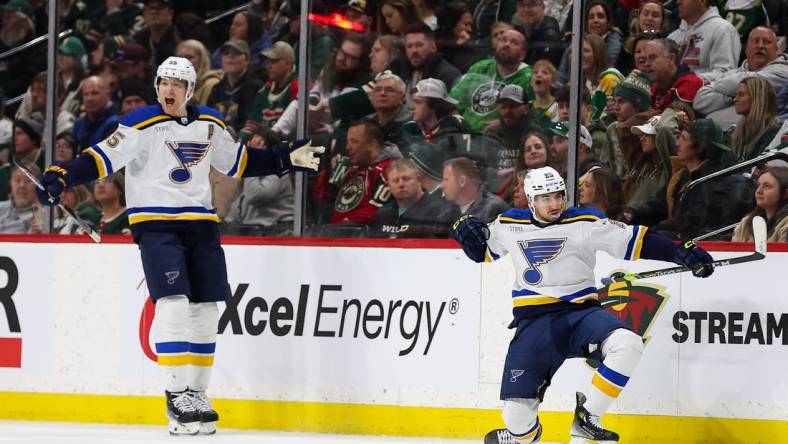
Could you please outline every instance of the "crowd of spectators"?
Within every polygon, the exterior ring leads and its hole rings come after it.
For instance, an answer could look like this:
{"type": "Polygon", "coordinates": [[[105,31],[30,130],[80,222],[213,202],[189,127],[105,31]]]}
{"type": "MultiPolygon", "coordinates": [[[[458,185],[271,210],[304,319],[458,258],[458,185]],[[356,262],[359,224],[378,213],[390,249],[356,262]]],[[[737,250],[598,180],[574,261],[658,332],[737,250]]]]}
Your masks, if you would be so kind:
{"type": "MultiPolygon", "coordinates": [[[[0,61],[0,233],[41,233],[44,212],[36,201],[34,187],[12,160],[40,173],[48,147],[44,119],[48,94],[56,95],[54,160],[68,161],[113,132],[123,114],[155,102],[154,69],[168,56],[186,57],[195,67],[198,78],[192,103],[216,107],[236,137],[254,150],[295,139],[299,113],[298,90],[308,89],[308,137],[328,148],[319,172],[306,178],[305,234],[314,236],[447,237],[452,220],[468,212],[489,223],[509,207],[528,208],[521,180],[529,169],[550,165],[566,177],[569,157],[569,85],[572,0],[361,0],[313,2],[312,13],[328,19],[337,13],[359,29],[352,31],[313,19],[308,30],[301,29],[299,1],[255,0],[244,10],[208,25],[206,18],[240,4],[236,1],[192,2],[173,0],[63,0],[60,24],[74,33],[58,43],[57,90],[48,93],[44,44],[0,61]],[[301,32],[309,32],[308,85],[302,85],[297,77],[301,32]],[[3,107],[5,100],[22,95],[21,103],[3,107]]],[[[750,220],[757,215],[765,217],[771,241],[788,241],[788,166],[778,160],[688,188],[689,182],[788,145],[788,58],[786,44],[787,0],[717,3],[713,0],[591,0],[585,4],[581,64],[580,130],[577,151],[579,205],[596,207],[612,219],[645,225],[677,239],[687,239],[742,221],[736,229],[717,238],[751,240],[750,220]]],[[[214,201],[225,234],[282,236],[292,234],[296,188],[292,176],[235,180],[212,171],[214,201]]],[[[65,191],[63,201],[102,233],[128,234],[122,173],[65,191]]],[[[0,53],[46,33],[46,1],[10,0],[1,5],[0,53]]],[[[66,216],[55,213],[53,231],[71,235],[79,230],[66,216]]]]}

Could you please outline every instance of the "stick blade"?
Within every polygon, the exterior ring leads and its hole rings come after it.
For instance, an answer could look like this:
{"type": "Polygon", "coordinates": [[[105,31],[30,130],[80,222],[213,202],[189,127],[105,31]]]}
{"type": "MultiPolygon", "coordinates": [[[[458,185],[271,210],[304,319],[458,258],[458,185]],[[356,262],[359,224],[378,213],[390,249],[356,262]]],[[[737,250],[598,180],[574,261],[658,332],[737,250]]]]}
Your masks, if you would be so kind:
{"type": "Polygon", "coordinates": [[[763,217],[759,216],[755,216],[752,221],[753,236],[755,247],[755,251],[764,255],[767,251],[767,228],[766,223],[763,217]]]}

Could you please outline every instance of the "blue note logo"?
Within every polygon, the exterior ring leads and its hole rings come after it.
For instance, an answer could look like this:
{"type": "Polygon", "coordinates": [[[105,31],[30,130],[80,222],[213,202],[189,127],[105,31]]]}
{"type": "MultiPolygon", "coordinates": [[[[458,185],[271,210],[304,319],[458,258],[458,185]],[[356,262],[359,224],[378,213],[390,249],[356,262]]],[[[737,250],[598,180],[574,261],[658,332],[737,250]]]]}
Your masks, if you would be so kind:
{"type": "Polygon", "coordinates": [[[510,382],[513,383],[517,382],[517,379],[525,373],[525,370],[521,369],[511,369],[511,375],[510,382]]]}
{"type": "Polygon", "coordinates": [[[189,168],[196,165],[205,158],[211,145],[211,142],[181,142],[165,141],[167,145],[176,158],[180,166],[170,171],[169,176],[170,180],[177,184],[182,184],[191,180],[192,174],[189,168]]]}
{"type": "Polygon", "coordinates": [[[543,275],[538,267],[556,259],[563,249],[566,241],[566,237],[561,239],[546,239],[523,241],[518,241],[518,244],[529,267],[524,271],[523,275],[524,281],[531,285],[537,285],[542,281],[543,275]]]}

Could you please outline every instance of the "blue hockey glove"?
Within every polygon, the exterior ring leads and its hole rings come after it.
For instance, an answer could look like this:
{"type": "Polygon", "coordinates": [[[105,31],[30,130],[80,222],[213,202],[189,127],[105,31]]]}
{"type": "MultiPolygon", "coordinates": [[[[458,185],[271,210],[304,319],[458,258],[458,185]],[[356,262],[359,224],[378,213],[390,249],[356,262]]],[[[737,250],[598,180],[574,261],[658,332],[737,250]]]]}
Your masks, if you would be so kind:
{"type": "Polygon", "coordinates": [[[37,189],[37,195],[40,202],[45,205],[55,205],[60,202],[60,196],[67,186],[66,178],[68,171],[62,167],[62,162],[55,162],[44,171],[41,182],[45,190],[37,189]]]}
{"type": "Polygon", "coordinates": [[[683,243],[677,246],[674,252],[674,261],[679,264],[685,266],[691,270],[694,276],[704,278],[710,276],[714,270],[712,263],[713,259],[706,251],[697,245],[694,241],[690,240],[683,243]]]}
{"type": "Polygon", "coordinates": [[[453,223],[450,233],[452,237],[461,245],[465,253],[468,257],[476,262],[484,262],[487,244],[490,234],[488,227],[480,220],[474,216],[467,214],[462,216],[453,223]]]}

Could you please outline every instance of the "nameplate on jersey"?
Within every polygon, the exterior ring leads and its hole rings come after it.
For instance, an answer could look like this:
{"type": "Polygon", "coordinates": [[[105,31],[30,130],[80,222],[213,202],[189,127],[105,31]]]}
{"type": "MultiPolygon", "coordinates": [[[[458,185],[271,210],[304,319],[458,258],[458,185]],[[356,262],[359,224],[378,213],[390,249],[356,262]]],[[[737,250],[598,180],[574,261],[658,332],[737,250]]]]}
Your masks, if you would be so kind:
{"type": "Polygon", "coordinates": [[[529,285],[537,285],[543,280],[543,274],[539,267],[557,258],[560,254],[566,242],[567,238],[560,238],[558,239],[545,239],[521,241],[517,242],[525,259],[528,264],[528,268],[523,273],[523,278],[529,285]]]}
{"type": "Polygon", "coordinates": [[[166,141],[165,143],[174,155],[179,163],[180,167],[172,169],[169,174],[170,180],[177,184],[182,184],[191,180],[192,174],[189,168],[195,166],[204,159],[211,145],[211,142],[180,141],[166,141]]]}

